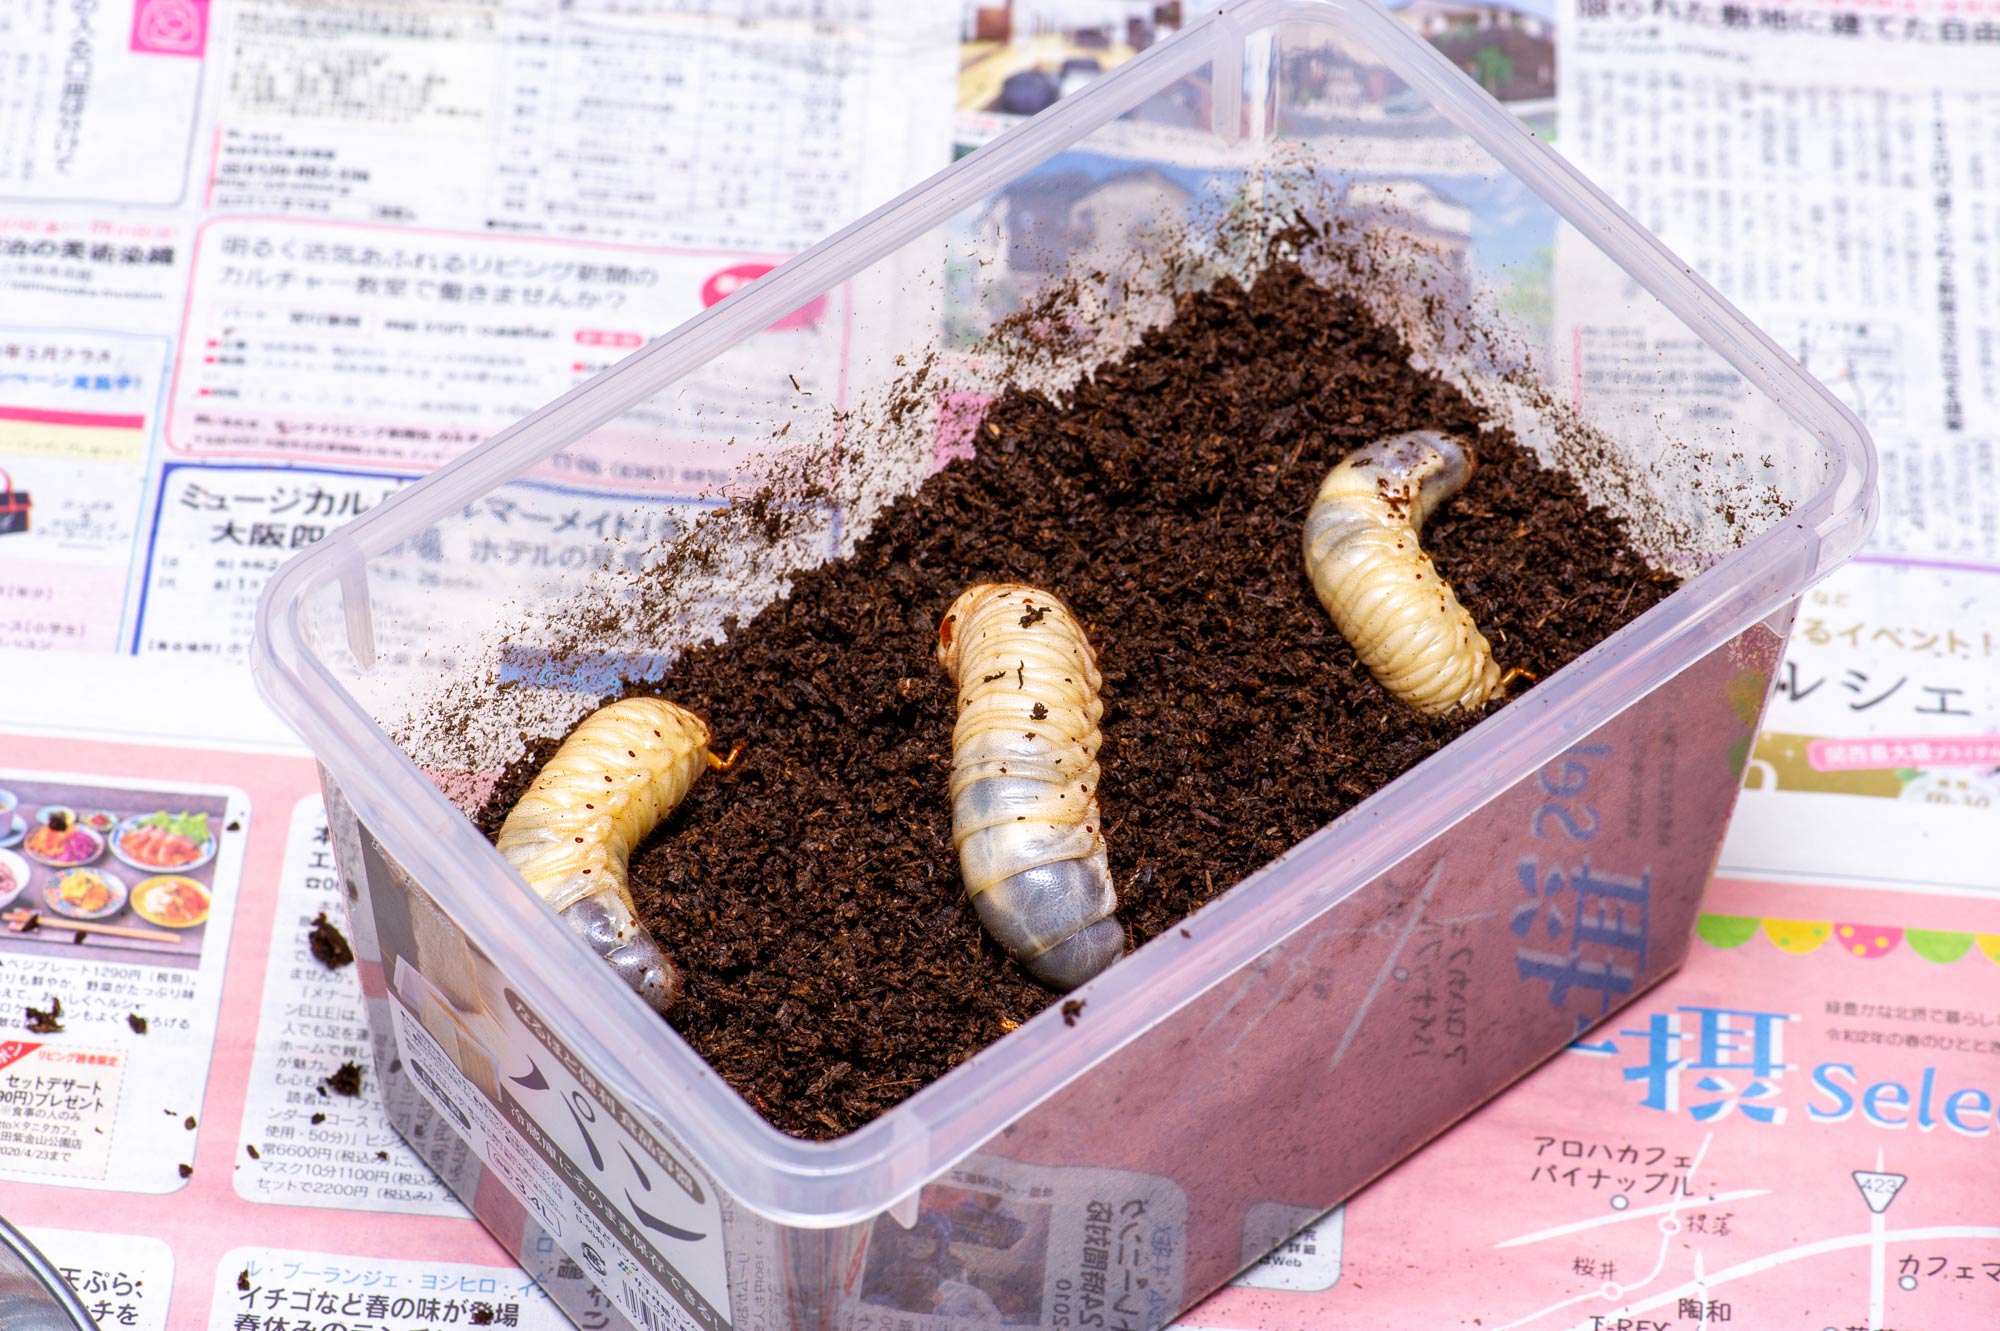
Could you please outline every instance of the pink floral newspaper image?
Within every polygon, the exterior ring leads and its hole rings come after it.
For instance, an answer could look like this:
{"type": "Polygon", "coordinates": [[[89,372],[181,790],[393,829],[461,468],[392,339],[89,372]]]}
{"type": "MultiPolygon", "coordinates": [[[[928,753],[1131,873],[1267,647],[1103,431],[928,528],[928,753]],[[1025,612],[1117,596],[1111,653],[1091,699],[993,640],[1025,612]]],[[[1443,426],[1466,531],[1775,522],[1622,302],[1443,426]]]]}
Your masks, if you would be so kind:
{"type": "Polygon", "coordinates": [[[1273,1260],[1308,1274],[1279,1289],[1260,1270],[1196,1308],[1181,1326],[1249,1331],[1304,1327],[1405,1331],[1420,1307],[1424,1326],[1514,1331],[1657,1331],[1713,1325],[1839,1331],[1963,1331],[2000,1324],[2000,947],[2000,903],[1988,898],[1718,880],[1711,885],[1695,951],[1684,969],[1364,1193],[1273,1260]]]}

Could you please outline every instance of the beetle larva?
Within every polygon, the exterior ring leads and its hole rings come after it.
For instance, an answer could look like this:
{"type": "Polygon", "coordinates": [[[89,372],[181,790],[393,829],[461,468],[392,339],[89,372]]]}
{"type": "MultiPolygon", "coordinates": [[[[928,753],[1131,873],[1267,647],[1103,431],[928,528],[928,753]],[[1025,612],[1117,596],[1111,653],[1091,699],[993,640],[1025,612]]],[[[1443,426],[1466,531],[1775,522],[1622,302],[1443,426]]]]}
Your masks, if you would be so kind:
{"type": "Polygon", "coordinates": [[[655,1008],[664,1011],[679,995],[680,977],[649,932],[638,922],[628,883],[629,854],[679,804],[705,767],[728,765],[709,751],[710,730],[700,718],[671,702],[634,696],[595,711],[564,741],[502,824],[496,847],[537,893],[655,1008]]]}
{"type": "Polygon", "coordinates": [[[1303,542],[1308,574],[1319,599],[1367,670],[1391,693],[1423,714],[1442,715],[1460,707],[1473,711],[1500,694],[1523,671],[1500,672],[1485,636],[1419,545],[1420,530],[1427,517],[1464,486],[1476,467],[1473,453],[1461,439],[1435,431],[1415,431],[1375,441],[1351,453],[1328,473],[1308,514],[1303,542]]]}
{"type": "Polygon", "coordinates": [[[1061,992],[1076,988],[1119,958],[1126,947],[1101,829],[1097,797],[1101,676],[1081,627],[1059,598],[1019,584],[979,584],[960,595],[940,624],[937,655],[959,691],[950,783],[954,831],[965,891],[987,931],[1039,981],[1061,992]]]}

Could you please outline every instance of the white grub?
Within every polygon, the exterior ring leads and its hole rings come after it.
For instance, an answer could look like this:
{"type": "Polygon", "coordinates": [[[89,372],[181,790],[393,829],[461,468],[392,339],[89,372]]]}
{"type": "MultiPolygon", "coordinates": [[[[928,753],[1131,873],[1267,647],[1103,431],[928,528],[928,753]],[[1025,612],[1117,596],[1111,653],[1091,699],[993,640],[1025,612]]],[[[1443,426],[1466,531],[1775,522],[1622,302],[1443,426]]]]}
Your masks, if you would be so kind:
{"type": "Polygon", "coordinates": [[[496,847],[536,893],[554,909],[656,1009],[665,1011],[680,994],[680,977],[649,932],[638,922],[628,883],[629,853],[677,806],[706,767],[727,765],[710,753],[708,725],[688,710],[658,698],[633,697],[608,705],[586,718],[557,750],[504,821],[496,847]]]}
{"type": "Polygon", "coordinates": [[[940,624],[937,655],[959,691],[950,783],[954,831],[965,891],[988,932],[1038,981],[1061,992],[1074,989],[1123,956],[1125,936],[1109,871],[1097,798],[1101,676],[1082,628],[1060,599],[1036,588],[1006,583],[975,585],[958,598],[940,624]]]}
{"type": "Polygon", "coordinates": [[[1415,431],[1375,441],[1352,453],[1329,472],[1308,514],[1302,543],[1309,577],[1321,602],[1364,666],[1389,692],[1419,712],[1435,716],[1483,707],[1525,671],[1502,673],[1483,634],[1418,542],[1426,517],[1463,487],[1475,469],[1474,453],[1463,440],[1437,431],[1415,431]]]}

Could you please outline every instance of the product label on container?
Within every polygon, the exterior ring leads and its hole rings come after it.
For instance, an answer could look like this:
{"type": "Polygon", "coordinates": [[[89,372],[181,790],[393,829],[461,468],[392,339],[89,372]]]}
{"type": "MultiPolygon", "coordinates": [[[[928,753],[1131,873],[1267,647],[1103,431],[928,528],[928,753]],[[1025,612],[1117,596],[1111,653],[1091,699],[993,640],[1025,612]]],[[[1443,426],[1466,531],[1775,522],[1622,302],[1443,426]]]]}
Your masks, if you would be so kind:
{"type": "Polygon", "coordinates": [[[542,1227],[563,1247],[636,1325],[686,1331],[731,1331],[721,1207],[713,1188],[595,1076],[511,990],[505,991],[506,1011],[481,1013],[482,1034],[451,1018],[442,1002],[425,1002],[426,1015],[445,1022],[460,1054],[456,1061],[404,1000],[430,988],[411,968],[400,966],[390,1007],[401,1057],[425,1096],[454,1126],[542,1227]],[[469,1057],[486,1085],[480,1085],[461,1068],[469,1057]],[[484,1048],[495,1020],[502,1048],[484,1048]]]}
{"type": "Polygon", "coordinates": [[[1265,1201],[1248,1207],[1244,1221],[1242,1251],[1246,1262],[1254,1262],[1228,1283],[1233,1287],[1260,1290],[1315,1291],[1331,1289],[1340,1279],[1344,1232],[1344,1208],[1337,1207],[1316,1217],[1310,1209],[1265,1201]]]}
{"type": "Polygon", "coordinates": [[[1173,1180],[1148,1173],[1107,1168],[1038,1166],[995,1156],[973,1155],[920,1189],[913,1213],[885,1213],[871,1224],[865,1249],[849,1265],[843,1293],[847,1331],[950,1331],[987,1326],[1100,1327],[1162,1326],[1181,1306],[1187,1214],[1185,1193],[1173,1180]]]}

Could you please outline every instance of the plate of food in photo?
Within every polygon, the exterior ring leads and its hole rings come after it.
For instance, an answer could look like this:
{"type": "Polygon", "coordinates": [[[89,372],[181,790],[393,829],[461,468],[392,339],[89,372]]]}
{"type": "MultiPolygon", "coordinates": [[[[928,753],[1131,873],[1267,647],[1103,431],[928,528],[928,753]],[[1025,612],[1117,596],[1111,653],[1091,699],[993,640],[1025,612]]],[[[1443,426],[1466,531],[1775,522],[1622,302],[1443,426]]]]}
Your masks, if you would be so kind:
{"type": "Polygon", "coordinates": [[[207,889],[195,880],[179,875],[161,875],[142,880],[131,890],[130,903],[134,912],[150,923],[169,929],[185,929],[204,923],[210,913],[211,897],[207,889]]]}
{"type": "Polygon", "coordinates": [[[49,820],[31,829],[22,843],[22,849],[30,859],[54,868],[72,868],[89,864],[103,854],[106,838],[77,824],[65,810],[55,810],[49,820]]]}
{"type": "Polygon", "coordinates": [[[41,889],[43,900],[48,909],[60,915],[82,920],[100,920],[118,913],[127,902],[128,888],[121,878],[105,869],[74,869],[50,879],[41,889]]]}
{"type": "Polygon", "coordinates": [[[0,850],[0,909],[11,905],[28,883],[31,867],[27,861],[12,851],[0,850]]]}
{"type": "Polygon", "coordinates": [[[119,823],[110,838],[113,852],[119,860],[135,868],[157,871],[190,870],[206,864],[216,853],[217,841],[206,814],[171,813],[163,810],[148,815],[128,817],[119,823]]]}
{"type": "Polygon", "coordinates": [[[111,811],[99,809],[78,814],[75,821],[80,825],[99,834],[108,836],[115,828],[119,820],[117,815],[111,811]]]}

